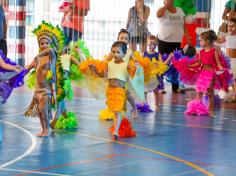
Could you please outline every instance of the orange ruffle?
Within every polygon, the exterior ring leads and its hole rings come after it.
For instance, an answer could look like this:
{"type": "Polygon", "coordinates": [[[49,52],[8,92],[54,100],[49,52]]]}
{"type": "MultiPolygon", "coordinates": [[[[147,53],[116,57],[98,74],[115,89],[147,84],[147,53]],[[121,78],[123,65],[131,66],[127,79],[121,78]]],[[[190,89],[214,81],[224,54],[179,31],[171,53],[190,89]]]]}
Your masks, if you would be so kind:
{"type": "Polygon", "coordinates": [[[109,109],[113,111],[114,112],[120,112],[124,110],[125,109],[126,99],[126,90],[124,88],[114,87],[108,87],[107,90],[107,102],[106,102],[109,109]]]}
{"type": "Polygon", "coordinates": [[[107,69],[107,61],[105,60],[101,60],[103,61],[96,59],[90,59],[92,58],[89,59],[84,61],[80,63],[80,67],[79,67],[81,72],[84,74],[87,74],[89,71],[89,65],[94,65],[99,73],[104,73],[107,69]]]}
{"type": "Polygon", "coordinates": [[[88,67],[90,63],[91,60],[86,60],[82,62],[81,62],[79,66],[80,71],[84,74],[88,71],[89,68],[88,67]]]}
{"type": "Polygon", "coordinates": [[[129,63],[128,72],[132,78],[134,77],[136,72],[137,68],[135,65],[135,61],[132,59],[130,59],[129,63]]]}
{"type": "MultiPolygon", "coordinates": [[[[119,137],[122,138],[134,137],[136,136],[136,132],[133,129],[131,124],[128,119],[129,118],[123,118],[119,129],[119,137]]],[[[114,124],[113,126],[109,128],[109,131],[112,135],[114,131],[114,124]]]]}

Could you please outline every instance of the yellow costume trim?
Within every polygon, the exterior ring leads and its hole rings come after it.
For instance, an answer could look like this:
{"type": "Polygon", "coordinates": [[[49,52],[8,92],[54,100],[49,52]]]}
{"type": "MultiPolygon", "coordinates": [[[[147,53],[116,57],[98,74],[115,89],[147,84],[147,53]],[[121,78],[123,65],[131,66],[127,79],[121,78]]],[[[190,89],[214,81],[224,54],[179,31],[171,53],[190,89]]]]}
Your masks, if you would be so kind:
{"type": "Polygon", "coordinates": [[[126,90],[124,88],[114,87],[108,87],[107,90],[107,102],[106,102],[108,106],[109,109],[114,112],[119,112],[124,111],[126,102],[126,90]]]}
{"type": "Polygon", "coordinates": [[[136,52],[138,51],[134,52],[134,56],[135,58],[139,63],[142,67],[144,71],[144,80],[145,84],[149,84],[149,82],[153,80],[158,75],[162,75],[168,68],[168,67],[164,62],[160,61],[157,60],[153,58],[151,61],[148,57],[143,57],[138,53],[140,52],[136,52]]]}
{"type": "Polygon", "coordinates": [[[101,110],[100,109],[99,115],[99,119],[102,120],[114,120],[115,116],[116,115],[112,112],[114,111],[112,111],[108,108],[105,109],[101,110]]]}

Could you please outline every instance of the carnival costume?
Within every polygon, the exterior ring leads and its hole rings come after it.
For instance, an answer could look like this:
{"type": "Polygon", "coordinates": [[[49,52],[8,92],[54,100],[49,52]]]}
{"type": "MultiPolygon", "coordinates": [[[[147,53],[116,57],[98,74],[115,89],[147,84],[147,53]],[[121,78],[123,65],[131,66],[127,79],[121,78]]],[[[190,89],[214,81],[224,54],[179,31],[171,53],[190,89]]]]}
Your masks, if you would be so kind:
{"type": "MultiPolygon", "coordinates": [[[[160,60],[159,59],[159,52],[156,52],[152,54],[148,54],[146,51],[142,57],[137,51],[136,53],[135,51],[134,56],[142,67],[143,67],[144,73],[145,92],[155,91],[162,90],[163,88],[163,83],[161,77],[167,70],[169,66],[160,60]]],[[[141,112],[152,112],[152,110],[150,108],[149,104],[145,103],[144,104],[140,103],[137,103],[136,105],[137,109],[141,112]]]]}
{"type": "MultiPolygon", "coordinates": [[[[114,62],[114,59],[108,61],[106,60],[101,61],[99,60],[88,59],[80,64],[80,69],[86,76],[86,78],[91,77],[89,80],[92,80],[97,83],[99,82],[101,84],[95,84],[101,88],[105,89],[97,93],[100,94],[94,96],[98,98],[106,97],[107,99],[106,103],[108,108],[104,110],[104,117],[111,117],[111,118],[115,117],[114,112],[121,112],[125,113],[126,109],[126,99],[127,89],[131,90],[136,92],[136,95],[144,101],[144,84],[143,86],[144,80],[143,71],[141,67],[136,67],[134,63],[133,64],[127,63],[130,61],[125,57],[123,58],[124,62],[118,64],[114,62]],[[107,80],[102,78],[98,78],[94,73],[90,71],[88,65],[94,65],[98,73],[104,73],[108,70],[108,79],[117,79],[127,83],[125,87],[117,87],[107,86],[107,80]],[[130,68],[128,70],[128,64],[130,64],[130,68]]],[[[133,129],[128,119],[123,117],[120,125],[119,132],[119,137],[133,137],[137,134],[133,129]]],[[[108,130],[113,134],[114,129],[114,125],[108,130]]],[[[95,85],[94,89],[98,88],[95,85]]],[[[92,89],[87,89],[90,90],[92,89]]]]}
{"type": "Polygon", "coordinates": [[[75,115],[75,113],[71,112],[66,112],[65,98],[69,100],[73,100],[73,92],[71,84],[71,80],[80,82],[84,80],[84,78],[77,65],[73,62],[71,62],[71,57],[75,58],[78,63],[83,60],[82,59],[79,54],[76,50],[76,48],[80,48],[81,51],[84,56],[84,58],[86,58],[90,57],[89,50],[85,47],[85,43],[81,40],[76,41],[78,42],[71,42],[70,45],[70,54],[65,54],[60,56],[58,60],[57,67],[57,85],[58,89],[57,93],[58,107],[56,114],[56,120],[59,116],[59,118],[56,123],[55,128],[58,129],[69,129],[76,128],[78,125],[77,119],[75,115]],[[65,117],[61,114],[65,111],[67,117],[65,117]]]}
{"type": "Polygon", "coordinates": [[[49,120],[52,118],[51,109],[53,105],[52,100],[53,93],[51,89],[52,84],[56,83],[56,65],[58,54],[61,51],[64,44],[64,36],[62,32],[59,27],[55,27],[43,21],[33,32],[37,39],[39,44],[41,39],[47,39],[51,44],[51,53],[47,55],[41,57],[37,57],[33,60],[34,64],[35,70],[32,71],[30,76],[27,82],[30,87],[35,87],[34,95],[31,103],[25,113],[25,116],[39,116],[39,114],[43,115],[46,119],[49,125],[49,120]]]}
{"type": "MultiPolygon", "coordinates": [[[[220,90],[221,89],[228,91],[229,84],[232,84],[232,75],[230,72],[230,61],[227,57],[222,54],[219,55],[219,59],[222,66],[224,70],[218,70],[218,69],[215,63],[215,48],[211,48],[210,52],[206,52],[204,49],[200,51],[201,60],[200,61],[200,65],[196,67],[189,67],[190,65],[195,63],[195,62],[199,61],[198,55],[192,58],[188,58],[187,56],[182,56],[180,52],[176,52],[176,57],[172,62],[175,67],[180,73],[180,80],[184,83],[190,85],[196,85],[196,91],[199,92],[207,93],[210,87],[213,80],[214,80],[214,89],[220,90]],[[207,67],[208,69],[204,68],[207,67]]],[[[208,115],[209,111],[207,105],[201,100],[194,99],[188,103],[187,108],[185,114],[189,115],[193,114],[198,115],[208,115]]]]}

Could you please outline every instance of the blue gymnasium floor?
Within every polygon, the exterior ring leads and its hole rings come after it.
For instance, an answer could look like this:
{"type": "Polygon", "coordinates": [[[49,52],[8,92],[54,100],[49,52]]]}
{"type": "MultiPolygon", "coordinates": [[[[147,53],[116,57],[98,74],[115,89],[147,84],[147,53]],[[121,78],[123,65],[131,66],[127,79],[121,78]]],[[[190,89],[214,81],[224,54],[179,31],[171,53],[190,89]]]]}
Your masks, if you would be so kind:
{"type": "Polygon", "coordinates": [[[52,132],[51,136],[43,138],[35,137],[39,130],[39,120],[36,118],[27,118],[22,115],[24,110],[30,102],[32,97],[32,92],[16,90],[5,105],[0,105],[0,129],[2,126],[3,140],[0,144],[0,176],[39,176],[43,175],[52,176],[79,176],[81,175],[90,176],[194,176],[215,175],[224,176],[236,176],[236,110],[216,109],[216,117],[212,118],[208,117],[186,117],[183,113],[186,106],[165,104],[161,106],[161,111],[158,113],[139,113],[137,119],[132,120],[133,126],[137,133],[137,138],[121,139],[118,141],[110,141],[111,137],[107,130],[112,124],[112,122],[103,122],[98,120],[98,111],[105,106],[103,102],[88,98],[79,98],[68,104],[69,110],[76,112],[79,120],[79,129],[72,131],[64,131],[56,130],[52,132]]]}

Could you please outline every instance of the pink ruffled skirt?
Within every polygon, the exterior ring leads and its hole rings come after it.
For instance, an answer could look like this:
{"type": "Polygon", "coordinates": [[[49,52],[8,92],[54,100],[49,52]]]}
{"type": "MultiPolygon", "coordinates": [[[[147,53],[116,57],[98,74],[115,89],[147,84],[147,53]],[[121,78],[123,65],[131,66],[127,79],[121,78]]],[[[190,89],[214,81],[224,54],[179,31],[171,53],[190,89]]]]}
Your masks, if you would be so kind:
{"type": "Polygon", "coordinates": [[[220,90],[221,86],[220,87],[219,80],[217,78],[214,70],[208,70],[202,69],[200,72],[196,82],[196,91],[198,92],[202,92],[207,93],[209,88],[210,88],[211,84],[213,80],[214,79],[215,79],[214,88],[220,90]]]}

